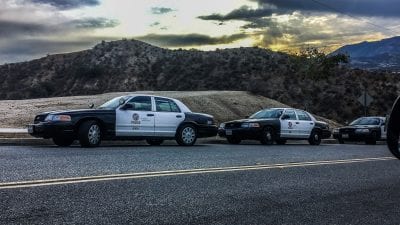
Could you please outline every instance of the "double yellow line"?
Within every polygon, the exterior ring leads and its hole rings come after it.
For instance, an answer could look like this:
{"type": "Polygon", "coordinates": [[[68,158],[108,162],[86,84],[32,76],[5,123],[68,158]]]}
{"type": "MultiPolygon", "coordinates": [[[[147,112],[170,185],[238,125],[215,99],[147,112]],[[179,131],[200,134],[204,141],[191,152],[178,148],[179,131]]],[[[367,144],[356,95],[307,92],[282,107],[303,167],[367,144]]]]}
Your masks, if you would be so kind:
{"type": "Polygon", "coordinates": [[[283,168],[305,167],[314,166],[327,165],[346,164],[379,161],[394,160],[394,157],[381,157],[377,158],[372,158],[350,159],[341,160],[321,161],[299,162],[264,165],[245,166],[210,168],[165,171],[147,172],[118,174],[94,176],[78,177],[54,179],[40,180],[25,181],[4,183],[0,183],[0,190],[5,189],[12,189],[34,187],[57,185],[74,184],[81,183],[94,182],[118,180],[146,178],[172,176],[185,175],[197,174],[218,173],[225,172],[244,171],[259,170],[283,168]]]}

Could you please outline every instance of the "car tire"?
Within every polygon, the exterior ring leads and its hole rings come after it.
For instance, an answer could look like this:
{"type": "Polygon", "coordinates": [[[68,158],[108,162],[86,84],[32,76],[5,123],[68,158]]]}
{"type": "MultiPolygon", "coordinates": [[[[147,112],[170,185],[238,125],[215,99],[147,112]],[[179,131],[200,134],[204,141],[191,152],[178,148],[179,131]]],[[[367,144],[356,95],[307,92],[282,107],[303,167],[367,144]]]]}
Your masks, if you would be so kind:
{"type": "Polygon", "coordinates": [[[227,137],[227,140],[229,144],[240,144],[241,143],[241,139],[232,137],[227,137]]]}
{"type": "Polygon", "coordinates": [[[260,142],[264,145],[272,145],[274,143],[275,139],[275,135],[274,130],[270,127],[265,127],[262,132],[262,137],[261,135],[260,142]]]}
{"type": "Polygon", "coordinates": [[[157,139],[146,139],[146,141],[149,145],[153,146],[157,146],[161,145],[164,141],[165,140],[157,139]]]}
{"type": "Polygon", "coordinates": [[[101,128],[98,122],[94,121],[85,121],[80,125],[79,130],[79,137],[80,145],[83,147],[96,147],[100,145],[101,141],[101,128]]]}
{"type": "Polygon", "coordinates": [[[181,126],[178,130],[176,137],[176,141],[179,145],[184,146],[190,146],[194,145],[197,139],[197,130],[195,126],[188,124],[181,126]]]}
{"type": "Polygon", "coordinates": [[[282,139],[278,139],[280,140],[276,140],[276,143],[279,145],[285,145],[287,141],[288,140],[282,139]]]}
{"type": "Polygon", "coordinates": [[[61,147],[67,147],[71,145],[73,143],[74,139],[73,138],[58,136],[56,136],[52,138],[54,144],[61,147]]]}
{"type": "Polygon", "coordinates": [[[320,132],[319,132],[315,130],[314,129],[311,133],[311,134],[308,140],[310,145],[320,145],[321,141],[321,136],[320,132]]]}

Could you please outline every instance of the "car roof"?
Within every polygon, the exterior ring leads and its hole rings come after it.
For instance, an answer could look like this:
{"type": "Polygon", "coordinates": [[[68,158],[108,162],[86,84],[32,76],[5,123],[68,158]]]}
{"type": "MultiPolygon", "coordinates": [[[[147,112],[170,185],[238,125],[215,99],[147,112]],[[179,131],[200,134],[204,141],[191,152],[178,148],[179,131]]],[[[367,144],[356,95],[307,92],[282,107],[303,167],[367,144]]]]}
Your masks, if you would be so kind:
{"type": "Polygon", "coordinates": [[[172,100],[178,105],[182,112],[191,112],[191,110],[183,103],[180,100],[173,98],[162,96],[160,96],[148,94],[134,93],[135,94],[130,94],[123,96],[119,96],[121,97],[125,97],[130,98],[138,96],[140,96],[155,97],[162,98],[172,100]]]}

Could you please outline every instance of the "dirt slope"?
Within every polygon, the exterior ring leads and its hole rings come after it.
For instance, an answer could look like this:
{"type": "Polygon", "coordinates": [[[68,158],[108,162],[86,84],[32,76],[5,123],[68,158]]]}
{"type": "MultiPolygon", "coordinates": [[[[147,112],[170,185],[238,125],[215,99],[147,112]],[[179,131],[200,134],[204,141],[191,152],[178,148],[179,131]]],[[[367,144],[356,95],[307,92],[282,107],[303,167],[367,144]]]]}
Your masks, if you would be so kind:
{"type": "MultiPolygon", "coordinates": [[[[149,91],[147,92],[136,92],[170,97],[178,99],[185,103],[192,111],[205,113],[214,115],[217,121],[221,122],[245,117],[263,108],[274,107],[288,107],[288,106],[274,100],[240,91],[206,91],[186,92],[170,91],[172,92],[163,91],[157,92],[149,91]]],[[[109,93],[97,95],[87,96],[59,97],[24,100],[8,100],[0,101],[0,127],[5,128],[23,128],[27,124],[32,122],[33,118],[37,113],[56,110],[71,109],[79,109],[88,108],[89,103],[93,103],[98,106],[111,98],[127,94],[127,92],[120,92],[118,93],[109,93]]],[[[339,124],[322,118],[318,118],[330,123],[331,127],[335,127],[339,124]]]]}

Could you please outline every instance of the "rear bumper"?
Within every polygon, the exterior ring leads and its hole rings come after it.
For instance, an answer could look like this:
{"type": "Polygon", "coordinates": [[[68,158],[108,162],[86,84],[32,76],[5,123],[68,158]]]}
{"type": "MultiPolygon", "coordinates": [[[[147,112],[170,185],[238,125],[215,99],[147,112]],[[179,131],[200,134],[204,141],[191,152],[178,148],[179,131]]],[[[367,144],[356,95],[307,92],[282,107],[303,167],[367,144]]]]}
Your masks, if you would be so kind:
{"type": "Polygon", "coordinates": [[[61,136],[72,137],[74,136],[74,132],[73,125],[69,123],[41,123],[37,124],[29,124],[28,127],[28,133],[32,136],[40,138],[51,138],[57,136],[61,136]]]}
{"type": "Polygon", "coordinates": [[[332,133],[331,131],[327,130],[322,130],[322,139],[327,139],[331,137],[332,133]]]}
{"type": "Polygon", "coordinates": [[[218,131],[218,127],[215,125],[200,125],[202,126],[198,126],[198,130],[197,130],[199,139],[200,138],[211,137],[215,137],[217,135],[218,131]]]}

